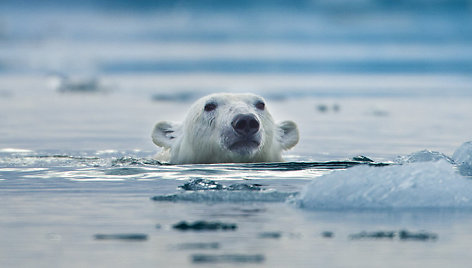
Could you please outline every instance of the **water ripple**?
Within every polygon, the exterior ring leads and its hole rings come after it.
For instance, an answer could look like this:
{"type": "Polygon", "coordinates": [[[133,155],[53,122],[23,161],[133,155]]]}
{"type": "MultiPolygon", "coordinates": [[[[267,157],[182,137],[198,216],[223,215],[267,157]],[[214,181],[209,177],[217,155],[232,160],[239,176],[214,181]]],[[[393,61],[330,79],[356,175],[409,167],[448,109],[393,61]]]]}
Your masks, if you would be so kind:
{"type": "Polygon", "coordinates": [[[102,155],[96,152],[80,153],[76,155],[55,153],[49,154],[30,152],[31,153],[3,152],[0,155],[0,176],[4,179],[29,178],[36,178],[49,179],[56,178],[78,181],[100,180],[107,181],[125,180],[132,179],[136,180],[179,179],[187,179],[191,177],[197,177],[221,181],[228,180],[267,179],[297,179],[308,180],[330,172],[337,169],[345,169],[359,165],[367,165],[374,166],[387,164],[353,160],[343,161],[313,162],[252,163],[238,164],[215,164],[171,165],[146,157],[132,155],[132,153],[102,155]]]}

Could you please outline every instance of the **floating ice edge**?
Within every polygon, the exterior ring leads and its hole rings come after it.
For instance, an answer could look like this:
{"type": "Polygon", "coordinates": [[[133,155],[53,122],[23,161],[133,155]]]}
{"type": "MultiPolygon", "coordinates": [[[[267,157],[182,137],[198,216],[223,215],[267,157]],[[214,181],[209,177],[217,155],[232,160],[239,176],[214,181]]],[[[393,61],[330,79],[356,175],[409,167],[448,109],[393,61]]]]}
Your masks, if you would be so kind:
{"type": "Polygon", "coordinates": [[[454,165],[442,159],[434,162],[421,162],[381,167],[365,166],[359,166],[325,175],[315,179],[302,190],[299,196],[290,201],[302,208],[311,209],[411,209],[415,208],[430,209],[441,209],[472,208],[472,180],[459,174],[454,165]]]}
{"type": "Polygon", "coordinates": [[[402,157],[397,160],[398,165],[380,167],[370,166],[359,166],[334,172],[315,179],[302,190],[300,194],[288,201],[301,208],[312,209],[427,209],[472,209],[472,179],[465,176],[472,176],[472,140],[461,145],[451,157],[438,152],[424,150],[402,157]]]}
{"type": "Polygon", "coordinates": [[[472,176],[472,141],[468,141],[470,142],[466,142],[459,147],[454,153],[452,157],[452,158],[457,165],[460,173],[465,176],[472,176]]]}

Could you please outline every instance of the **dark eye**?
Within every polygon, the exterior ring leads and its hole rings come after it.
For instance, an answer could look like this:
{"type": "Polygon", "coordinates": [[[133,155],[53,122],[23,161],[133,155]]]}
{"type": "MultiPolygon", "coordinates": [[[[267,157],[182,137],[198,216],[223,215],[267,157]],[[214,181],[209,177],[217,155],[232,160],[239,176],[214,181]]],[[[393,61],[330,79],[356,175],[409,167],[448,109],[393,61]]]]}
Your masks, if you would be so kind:
{"type": "Polygon", "coordinates": [[[211,111],[215,110],[217,108],[217,104],[215,103],[207,103],[204,108],[204,110],[208,112],[211,111]]]}
{"type": "Polygon", "coordinates": [[[260,101],[255,104],[256,108],[260,110],[264,110],[265,106],[265,103],[261,101],[260,101]]]}

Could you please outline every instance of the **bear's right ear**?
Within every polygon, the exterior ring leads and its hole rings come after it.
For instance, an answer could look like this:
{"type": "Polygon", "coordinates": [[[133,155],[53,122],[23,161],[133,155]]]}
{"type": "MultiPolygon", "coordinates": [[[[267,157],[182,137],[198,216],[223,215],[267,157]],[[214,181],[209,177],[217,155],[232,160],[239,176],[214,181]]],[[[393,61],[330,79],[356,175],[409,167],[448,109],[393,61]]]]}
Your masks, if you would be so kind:
{"type": "Polygon", "coordinates": [[[171,147],[176,139],[180,134],[181,125],[180,124],[163,121],[156,124],[152,133],[152,139],[154,143],[158,146],[166,148],[171,148],[171,147]]]}
{"type": "Polygon", "coordinates": [[[282,148],[285,150],[291,149],[293,147],[298,143],[299,139],[299,133],[297,125],[292,121],[282,121],[278,126],[280,133],[280,137],[279,137],[282,148]]]}

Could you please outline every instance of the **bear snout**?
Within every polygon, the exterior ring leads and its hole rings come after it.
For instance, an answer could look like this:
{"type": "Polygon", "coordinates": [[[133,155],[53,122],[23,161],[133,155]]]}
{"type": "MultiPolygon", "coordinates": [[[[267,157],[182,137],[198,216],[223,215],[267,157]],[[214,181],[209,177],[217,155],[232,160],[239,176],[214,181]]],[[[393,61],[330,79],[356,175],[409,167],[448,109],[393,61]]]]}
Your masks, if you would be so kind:
{"type": "Polygon", "coordinates": [[[236,116],[235,117],[231,124],[234,130],[238,135],[243,136],[251,136],[255,134],[259,131],[260,125],[259,121],[258,120],[253,114],[240,114],[236,116]]]}

